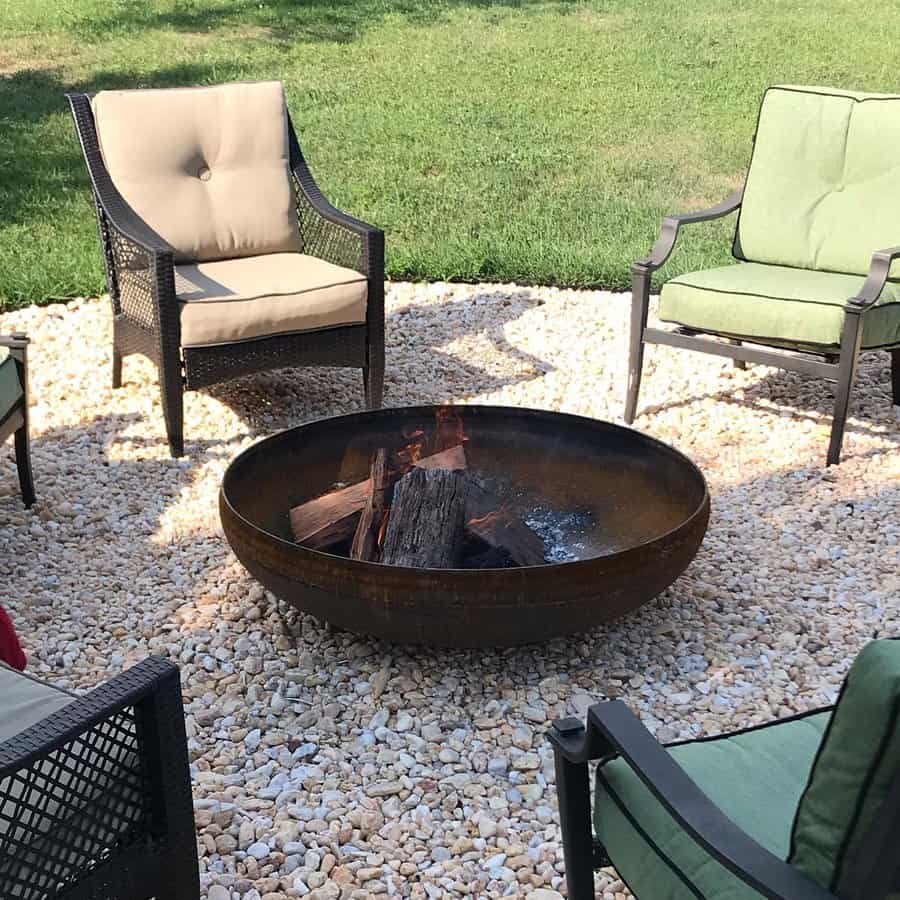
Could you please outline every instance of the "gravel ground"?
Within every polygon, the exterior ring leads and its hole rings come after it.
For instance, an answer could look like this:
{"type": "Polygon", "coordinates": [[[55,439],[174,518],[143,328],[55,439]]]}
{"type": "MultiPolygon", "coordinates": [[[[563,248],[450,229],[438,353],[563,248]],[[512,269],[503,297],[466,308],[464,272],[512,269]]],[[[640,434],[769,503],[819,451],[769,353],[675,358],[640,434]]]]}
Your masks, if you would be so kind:
{"type": "MultiPolygon", "coordinates": [[[[215,505],[219,481],[229,459],[260,436],[310,418],[359,408],[359,373],[285,372],[257,376],[186,397],[187,457],[168,459],[154,369],[137,356],[125,360],[125,388],[111,391],[109,304],[93,300],[7,313],[1,329],[24,328],[32,337],[34,463],[39,501],[29,514],[20,507],[10,445],[4,449],[0,474],[0,552],[5,602],[21,631],[34,673],[78,690],[91,687],[150,653],[166,654],[182,666],[204,889],[211,900],[275,898],[551,896],[564,890],[551,755],[543,734],[555,716],[583,713],[592,700],[623,696],[662,740],[707,734],[802,710],[831,700],[853,654],[874,632],[900,632],[900,421],[889,401],[887,354],[865,356],[840,468],[824,469],[832,390],[820,381],[757,366],[740,372],[723,360],[659,348],[649,349],[638,427],[681,448],[706,471],[714,501],[710,531],[693,566],[663,596],[627,619],[570,640],[505,651],[425,652],[332,631],[312,618],[283,613],[239,565],[223,541],[215,505]]],[[[622,295],[489,285],[396,285],[388,293],[387,402],[480,401],[545,407],[618,420],[625,382],[627,301],[622,295]]],[[[618,900],[627,893],[612,871],[597,876],[598,894],[618,900]]]]}

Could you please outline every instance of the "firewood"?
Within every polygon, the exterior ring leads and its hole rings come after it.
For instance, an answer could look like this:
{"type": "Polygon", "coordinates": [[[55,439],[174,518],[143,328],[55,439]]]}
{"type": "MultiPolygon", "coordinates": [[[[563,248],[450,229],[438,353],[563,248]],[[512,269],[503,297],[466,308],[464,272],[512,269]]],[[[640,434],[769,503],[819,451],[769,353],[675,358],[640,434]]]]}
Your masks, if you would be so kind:
{"type": "Polygon", "coordinates": [[[396,483],[382,549],[381,561],[388,564],[428,568],[452,568],[457,564],[463,537],[468,479],[464,472],[416,467],[396,483]]]}
{"type": "Polygon", "coordinates": [[[390,501],[389,494],[392,480],[387,462],[387,451],[380,447],[373,455],[369,484],[369,492],[354,534],[351,550],[351,558],[370,561],[375,559],[378,543],[378,533],[383,521],[386,509],[390,501]]]}
{"type": "MultiPolygon", "coordinates": [[[[290,512],[291,527],[295,540],[313,549],[325,549],[353,536],[357,527],[360,515],[371,492],[371,479],[331,491],[319,497],[294,507],[290,512]]],[[[465,452],[461,444],[441,452],[421,458],[415,465],[422,468],[436,469],[462,470],[467,468],[465,452]]]]}
{"type": "Polygon", "coordinates": [[[322,549],[349,538],[355,531],[360,514],[371,491],[371,479],[333,491],[293,508],[290,512],[291,527],[295,540],[313,549],[322,549]]]}
{"type": "Polygon", "coordinates": [[[468,536],[477,538],[492,549],[505,553],[512,561],[520,566],[540,565],[545,562],[544,540],[519,518],[511,515],[501,508],[480,517],[471,519],[466,523],[465,531],[468,536]]]}

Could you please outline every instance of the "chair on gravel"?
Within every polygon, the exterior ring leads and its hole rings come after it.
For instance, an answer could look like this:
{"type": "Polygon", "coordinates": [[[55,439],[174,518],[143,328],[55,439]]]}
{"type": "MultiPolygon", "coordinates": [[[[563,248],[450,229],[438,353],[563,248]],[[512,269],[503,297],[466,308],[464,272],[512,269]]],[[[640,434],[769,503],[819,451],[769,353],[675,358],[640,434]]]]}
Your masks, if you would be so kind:
{"type": "Polygon", "coordinates": [[[200,882],[184,717],[178,668],[164,660],[149,658],[86,694],[77,696],[0,664],[0,895],[9,900],[34,900],[90,898],[109,900],[200,900],[200,882]]]}
{"type": "Polygon", "coordinates": [[[634,263],[629,375],[624,419],[630,425],[636,414],[645,343],[656,343],[733,358],[739,366],[752,361],[837,381],[827,464],[839,463],[850,396],[861,349],[891,351],[893,403],[900,406],[900,272],[891,265],[900,255],[900,183],[896,171],[897,142],[900,137],[900,95],[867,94],[821,88],[779,86],[768,89],[762,102],[750,166],[744,188],[709,210],[667,217],[650,256],[634,263]],[[738,210],[733,248],[736,264],[685,274],[665,282],[660,293],[659,317],[677,326],[673,331],[646,327],[651,275],[669,259],[682,225],[720,218],[738,210]],[[748,347],[746,343],[774,348],[748,347]]]}
{"type": "Polygon", "coordinates": [[[594,869],[611,864],[639,900],[752,900],[883,900],[900,897],[900,677],[900,639],[871,641],[856,657],[835,705],[720,736],[661,746],[622,701],[599,703],[589,708],[586,726],[577,719],[557,720],[550,734],[556,757],[557,783],[569,900],[594,900],[594,869]],[[588,772],[589,760],[598,760],[592,813],[588,772]]]}
{"type": "Polygon", "coordinates": [[[321,194],[307,166],[288,115],[281,82],[265,82],[176,89],[116,90],[68,95],[92,185],[113,311],[113,387],[120,387],[122,356],[138,352],[152,359],[158,367],[168,441],[174,457],[183,454],[183,393],[245,374],[288,366],[358,367],[362,370],[368,407],[381,406],[384,368],[384,233],[337,210],[321,194]]]}

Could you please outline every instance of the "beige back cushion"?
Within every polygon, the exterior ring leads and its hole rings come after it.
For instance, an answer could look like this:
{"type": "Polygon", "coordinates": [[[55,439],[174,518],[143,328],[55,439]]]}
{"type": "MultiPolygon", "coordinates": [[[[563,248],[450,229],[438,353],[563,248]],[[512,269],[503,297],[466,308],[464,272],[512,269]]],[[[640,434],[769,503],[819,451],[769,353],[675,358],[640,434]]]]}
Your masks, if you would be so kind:
{"type": "Polygon", "coordinates": [[[174,249],[176,263],[213,260],[301,249],[289,164],[287,114],[282,83],[262,82],[192,88],[103,91],[93,97],[93,108],[102,156],[115,186],[136,213],[174,249]]]}

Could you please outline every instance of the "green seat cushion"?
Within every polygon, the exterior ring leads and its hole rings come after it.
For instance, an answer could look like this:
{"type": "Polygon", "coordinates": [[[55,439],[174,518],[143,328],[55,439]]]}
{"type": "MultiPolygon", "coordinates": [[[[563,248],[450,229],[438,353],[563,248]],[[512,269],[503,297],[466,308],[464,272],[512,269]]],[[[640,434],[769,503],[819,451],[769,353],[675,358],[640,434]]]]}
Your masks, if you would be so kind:
{"type": "MultiPolygon", "coordinates": [[[[793,819],[830,714],[826,710],[734,734],[670,747],[669,751],[678,763],[717,806],[746,833],[781,859],[787,859],[793,819]]],[[[594,810],[595,830],[622,878],[638,897],[656,900],[747,900],[761,896],[732,874],[694,842],[670,816],[623,760],[617,758],[598,768],[594,810]]]]}
{"type": "MultiPolygon", "coordinates": [[[[659,313],[661,319],[705,332],[749,339],[779,345],[839,347],[845,314],[842,307],[861,289],[864,278],[858,276],[755,263],[738,263],[733,265],[685,274],[665,283],[660,296],[659,313]]],[[[900,344],[900,283],[888,282],[877,304],[863,315],[862,347],[870,349],[900,344]]]]}
{"type": "Polygon", "coordinates": [[[900,142],[900,95],[868,94],[809,87],[777,86],[767,90],[761,106],[755,141],[736,232],[735,255],[750,261],[862,275],[868,271],[873,252],[900,244],[900,161],[896,149],[900,142]]]}
{"type": "Polygon", "coordinates": [[[892,784],[900,775],[900,640],[880,640],[869,643],[856,658],[846,679],[796,814],[790,860],[798,868],[840,897],[850,896],[852,888],[851,877],[855,862],[878,810],[886,800],[892,784]]]}
{"type": "Polygon", "coordinates": [[[0,418],[4,418],[21,398],[23,393],[15,360],[10,356],[8,347],[0,347],[0,418]]]}

